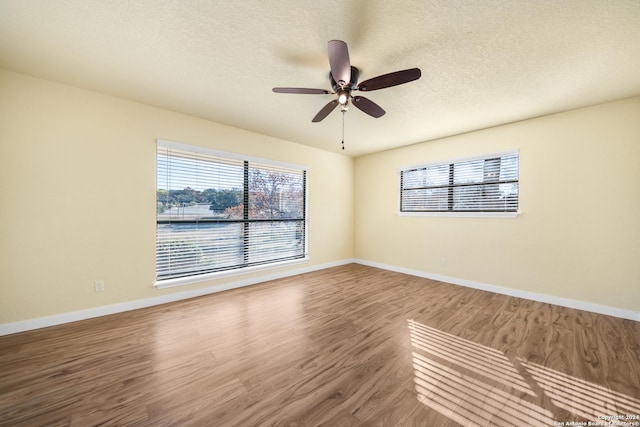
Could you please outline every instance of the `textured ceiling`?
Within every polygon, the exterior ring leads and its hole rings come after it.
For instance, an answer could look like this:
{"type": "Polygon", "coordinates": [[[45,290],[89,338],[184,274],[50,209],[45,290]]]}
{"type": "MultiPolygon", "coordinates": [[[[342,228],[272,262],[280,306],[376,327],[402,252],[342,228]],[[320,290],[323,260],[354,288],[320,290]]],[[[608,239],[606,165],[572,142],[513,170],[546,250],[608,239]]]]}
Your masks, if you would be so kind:
{"type": "Polygon", "coordinates": [[[388,112],[377,120],[352,107],[345,115],[345,154],[354,156],[640,94],[640,0],[407,1],[337,0],[313,1],[287,0],[270,1],[102,0],[0,0],[0,67],[176,111],[340,153],[342,122],[338,108],[321,123],[311,123],[311,119],[331,99],[331,95],[295,95],[271,93],[274,86],[329,88],[327,41],[340,38],[348,43],[352,64],[361,70],[360,81],[400,69],[418,67],[423,71],[421,80],[365,94],[388,112]]]}

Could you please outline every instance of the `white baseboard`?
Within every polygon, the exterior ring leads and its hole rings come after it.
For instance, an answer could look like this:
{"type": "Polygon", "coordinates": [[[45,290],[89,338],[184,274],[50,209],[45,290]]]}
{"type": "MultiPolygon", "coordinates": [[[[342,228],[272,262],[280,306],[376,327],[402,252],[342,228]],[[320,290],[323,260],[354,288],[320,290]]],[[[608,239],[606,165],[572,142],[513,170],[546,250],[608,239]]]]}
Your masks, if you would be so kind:
{"type": "Polygon", "coordinates": [[[254,278],[241,280],[202,288],[167,294],[155,297],[49,316],[10,323],[0,324],[0,336],[98,317],[192,298],[297,275],[343,265],[354,263],[439,281],[515,297],[602,314],[635,321],[640,321],[640,312],[569,299],[543,294],[503,287],[446,276],[359,259],[346,259],[344,260],[275,273],[254,278]]]}
{"type": "Polygon", "coordinates": [[[640,312],[613,307],[577,300],[570,299],[549,295],[493,285],[447,276],[440,275],[427,272],[359,259],[355,259],[354,262],[359,264],[402,273],[410,275],[439,281],[510,296],[586,311],[612,316],[635,321],[640,321],[640,312]]]}
{"type": "Polygon", "coordinates": [[[158,305],[187,299],[247,286],[324,269],[347,264],[354,263],[353,258],[344,260],[274,273],[254,278],[240,280],[187,291],[171,293],[155,297],[131,301],[88,309],[4,324],[0,324],[0,336],[7,335],[72,322],[158,305]]]}

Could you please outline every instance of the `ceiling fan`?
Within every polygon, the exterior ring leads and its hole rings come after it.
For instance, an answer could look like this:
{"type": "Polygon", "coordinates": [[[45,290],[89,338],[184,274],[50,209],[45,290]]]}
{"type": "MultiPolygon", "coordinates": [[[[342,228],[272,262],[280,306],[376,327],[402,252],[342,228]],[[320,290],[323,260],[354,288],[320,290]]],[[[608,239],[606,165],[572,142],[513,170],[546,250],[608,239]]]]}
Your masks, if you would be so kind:
{"type": "Polygon", "coordinates": [[[421,78],[421,72],[419,68],[413,68],[382,75],[369,79],[358,84],[359,70],[355,67],[351,66],[347,44],[340,40],[330,40],[328,44],[328,54],[330,66],[329,76],[332,90],[301,88],[279,87],[272,88],[274,93],[303,94],[337,94],[338,96],[323,107],[312,120],[312,122],[320,122],[339,105],[344,113],[347,109],[350,102],[359,109],[374,118],[378,118],[385,114],[385,110],[369,99],[362,96],[353,96],[351,91],[372,91],[407,83],[421,78]]]}

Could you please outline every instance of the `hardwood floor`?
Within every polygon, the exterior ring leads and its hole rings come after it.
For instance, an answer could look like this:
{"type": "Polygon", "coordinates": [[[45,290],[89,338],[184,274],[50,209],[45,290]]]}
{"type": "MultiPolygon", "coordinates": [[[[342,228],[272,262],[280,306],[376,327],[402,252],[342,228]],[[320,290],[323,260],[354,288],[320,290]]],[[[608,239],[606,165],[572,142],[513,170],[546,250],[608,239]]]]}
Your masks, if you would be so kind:
{"type": "Polygon", "coordinates": [[[441,283],[354,264],[180,302],[8,336],[0,338],[0,426],[91,426],[95,425],[174,426],[241,426],[268,425],[387,426],[406,425],[435,426],[551,426],[572,421],[602,421],[614,415],[640,416],[640,323],[441,283]]]}

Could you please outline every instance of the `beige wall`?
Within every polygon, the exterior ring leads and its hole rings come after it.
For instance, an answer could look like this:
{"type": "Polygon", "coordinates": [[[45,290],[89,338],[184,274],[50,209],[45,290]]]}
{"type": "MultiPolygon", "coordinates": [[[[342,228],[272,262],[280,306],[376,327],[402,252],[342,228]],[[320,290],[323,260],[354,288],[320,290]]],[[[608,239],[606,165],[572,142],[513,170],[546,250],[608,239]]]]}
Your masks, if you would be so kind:
{"type": "MultiPolygon", "coordinates": [[[[155,199],[155,139],[159,138],[309,166],[309,266],[343,261],[352,258],[466,280],[610,306],[640,312],[640,97],[508,125],[367,156],[351,158],[144,105],[0,70],[0,324],[83,310],[258,277],[262,272],[161,291],[154,288],[155,199]],[[515,219],[420,217],[397,217],[398,168],[405,165],[464,157],[511,149],[520,149],[520,199],[522,215],[515,219]],[[106,292],[92,291],[96,279],[105,279],[106,292]],[[447,267],[440,266],[440,258],[447,258],[447,267]]],[[[277,271],[295,271],[295,266],[277,271]]]]}
{"type": "Polygon", "coordinates": [[[356,224],[356,258],[377,263],[470,281],[640,312],[640,97],[629,99],[498,127],[357,158],[355,166],[356,224]],[[396,215],[398,200],[398,168],[406,165],[447,160],[511,149],[520,149],[520,207],[522,214],[517,219],[432,217],[400,217],[396,215]],[[441,266],[441,258],[447,258],[447,266],[441,266]]]}
{"type": "MultiPolygon", "coordinates": [[[[292,267],[288,271],[353,258],[353,160],[347,157],[199,119],[100,94],[0,70],[0,261],[0,324],[25,320],[153,297],[171,292],[184,291],[185,287],[159,291],[154,287],[155,203],[155,145],[158,138],[304,165],[309,167],[309,263],[292,267]],[[106,292],[95,293],[92,284],[99,279],[105,280],[106,292]]],[[[259,273],[186,286],[191,289],[259,276],[259,273]]]]}

